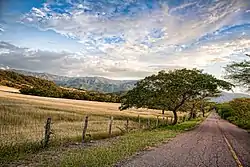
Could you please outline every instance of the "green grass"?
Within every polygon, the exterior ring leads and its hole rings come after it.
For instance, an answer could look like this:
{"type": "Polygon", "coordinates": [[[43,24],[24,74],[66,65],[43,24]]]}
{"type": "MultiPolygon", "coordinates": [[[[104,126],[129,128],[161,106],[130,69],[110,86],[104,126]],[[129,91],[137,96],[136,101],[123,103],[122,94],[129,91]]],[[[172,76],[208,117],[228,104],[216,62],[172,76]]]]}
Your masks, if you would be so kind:
{"type": "Polygon", "coordinates": [[[141,132],[142,133],[137,132],[123,136],[118,140],[111,145],[107,146],[100,146],[98,147],[81,150],[76,150],[72,152],[68,152],[62,159],[62,160],[59,164],[53,164],[50,166],[89,166],[93,167],[106,166],[110,166],[115,163],[134,154],[136,152],[142,150],[147,146],[153,146],[158,143],[166,140],[166,139],[174,137],[177,133],[173,132],[165,131],[153,130],[155,131],[151,131],[141,132]]]}
{"type": "Polygon", "coordinates": [[[190,130],[192,129],[201,123],[205,118],[202,118],[201,117],[188,121],[178,124],[174,126],[169,125],[160,127],[162,129],[173,130],[179,132],[190,130]]]}
{"type": "Polygon", "coordinates": [[[75,150],[67,152],[59,161],[60,162],[50,164],[50,166],[60,166],[64,167],[74,166],[97,167],[101,166],[105,167],[107,166],[111,166],[120,161],[133,155],[137,152],[145,149],[145,148],[154,146],[167,140],[174,137],[181,132],[191,129],[204,120],[199,118],[194,120],[181,123],[174,126],[162,126],[161,128],[148,131],[139,131],[133,133],[127,134],[121,137],[116,141],[109,145],[106,145],[84,149],[75,150]]]}

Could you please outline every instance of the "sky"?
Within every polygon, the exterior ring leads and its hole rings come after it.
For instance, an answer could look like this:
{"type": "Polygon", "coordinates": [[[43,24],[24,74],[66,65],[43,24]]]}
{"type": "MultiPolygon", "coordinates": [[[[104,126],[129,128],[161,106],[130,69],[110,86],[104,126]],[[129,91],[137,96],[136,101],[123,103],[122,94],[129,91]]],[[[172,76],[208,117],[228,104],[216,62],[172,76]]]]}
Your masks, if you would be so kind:
{"type": "Polygon", "coordinates": [[[0,0],[0,68],[12,68],[38,72],[45,72],[59,75],[72,76],[100,76],[115,79],[140,79],[162,70],[170,70],[178,68],[198,68],[219,78],[223,78],[225,66],[234,61],[241,61],[248,58],[243,55],[250,52],[250,0],[244,0],[21,0],[0,0]]]}

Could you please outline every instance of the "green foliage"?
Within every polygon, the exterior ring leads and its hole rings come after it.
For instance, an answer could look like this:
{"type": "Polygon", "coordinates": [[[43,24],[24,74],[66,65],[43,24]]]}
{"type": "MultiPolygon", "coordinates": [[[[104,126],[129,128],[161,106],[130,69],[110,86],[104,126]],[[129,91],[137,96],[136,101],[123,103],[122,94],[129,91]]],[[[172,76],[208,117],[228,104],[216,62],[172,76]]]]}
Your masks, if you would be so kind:
{"type": "Polygon", "coordinates": [[[222,118],[226,119],[231,122],[237,125],[242,128],[249,129],[250,129],[250,99],[248,98],[238,98],[240,99],[235,99],[232,101],[228,103],[225,103],[217,105],[218,111],[219,109],[219,114],[222,118]]]}
{"type": "Polygon", "coordinates": [[[140,108],[148,108],[155,109],[168,110],[173,111],[175,118],[174,125],[177,121],[177,117],[176,113],[186,102],[191,101],[204,99],[206,97],[216,96],[219,92],[218,88],[229,90],[231,89],[233,85],[225,81],[217,79],[214,76],[204,73],[200,70],[194,69],[191,70],[187,69],[180,69],[166,72],[161,70],[157,75],[153,75],[149,76],[142,80],[137,83],[135,88],[129,91],[122,97],[120,110],[122,110],[133,107],[140,108]]]}
{"type": "Polygon", "coordinates": [[[231,105],[228,103],[222,103],[224,104],[219,104],[218,103],[217,108],[219,112],[219,115],[224,119],[226,119],[232,116],[233,116],[233,111],[231,105]]]}
{"type": "MultiPolygon", "coordinates": [[[[225,68],[227,73],[226,77],[224,78],[228,79],[233,80],[237,85],[247,87],[250,92],[250,61],[246,61],[245,59],[245,61],[238,63],[235,62],[229,65],[225,68]]],[[[247,56],[249,56],[248,54],[247,56]]]]}

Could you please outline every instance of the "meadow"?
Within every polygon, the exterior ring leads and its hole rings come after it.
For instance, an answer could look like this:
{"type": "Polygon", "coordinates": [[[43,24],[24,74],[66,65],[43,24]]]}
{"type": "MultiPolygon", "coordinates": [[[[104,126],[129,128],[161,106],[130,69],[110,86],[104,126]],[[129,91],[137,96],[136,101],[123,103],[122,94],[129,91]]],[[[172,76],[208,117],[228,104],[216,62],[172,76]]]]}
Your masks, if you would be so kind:
{"type": "MultiPolygon", "coordinates": [[[[132,109],[124,111],[119,111],[118,108],[120,104],[114,103],[108,103],[88,101],[53,98],[39,97],[19,94],[17,90],[4,87],[0,87],[0,146],[1,148],[0,155],[12,155],[15,153],[31,151],[35,151],[41,147],[39,147],[44,138],[44,127],[47,119],[49,116],[52,120],[51,129],[52,127],[51,144],[64,144],[70,142],[77,142],[81,141],[84,120],[85,116],[89,115],[89,122],[87,132],[90,140],[99,139],[108,137],[108,129],[110,117],[113,116],[114,119],[112,127],[112,135],[119,135],[122,133],[127,120],[129,118],[129,129],[139,129],[138,119],[138,115],[140,115],[141,123],[142,126],[147,126],[147,120],[150,119],[152,125],[155,125],[156,117],[162,118],[161,112],[156,110],[140,109],[132,109]]],[[[172,116],[172,112],[166,112],[164,116],[172,116]]]]}

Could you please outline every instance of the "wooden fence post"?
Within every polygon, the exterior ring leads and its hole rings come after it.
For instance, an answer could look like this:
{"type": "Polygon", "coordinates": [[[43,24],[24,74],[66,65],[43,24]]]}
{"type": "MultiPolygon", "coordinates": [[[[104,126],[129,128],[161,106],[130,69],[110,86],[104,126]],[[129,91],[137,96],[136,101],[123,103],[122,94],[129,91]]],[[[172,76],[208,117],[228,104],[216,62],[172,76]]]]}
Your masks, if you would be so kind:
{"type": "Polygon", "coordinates": [[[109,128],[109,137],[113,136],[112,135],[112,126],[113,120],[113,116],[110,117],[109,128]]]}
{"type": "Polygon", "coordinates": [[[83,132],[82,133],[82,143],[86,142],[85,141],[85,138],[88,125],[88,116],[85,117],[83,132]]]}
{"type": "Polygon", "coordinates": [[[165,118],[163,114],[163,126],[165,123],[165,118]]]}
{"type": "Polygon", "coordinates": [[[141,128],[141,124],[140,115],[138,115],[138,117],[139,129],[141,128]]]}
{"type": "Polygon", "coordinates": [[[159,125],[159,116],[157,116],[156,125],[157,128],[159,125]]]}
{"type": "Polygon", "coordinates": [[[147,124],[147,128],[150,129],[150,119],[148,118],[147,124]]]}
{"type": "Polygon", "coordinates": [[[45,130],[44,143],[44,147],[47,147],[49,142],[51,131],[51,118],[47,118],[46,125],[45,126],[45,130]]]}
{"type": "Polygon", "coordinates": [[[171,117],[171,125],[173,122],[173,117],[171,117]]]}
{"type": "Polygon", "coordinates": [[[127,118],[125,127],[127,132],[129,132],[129,118],[127,118]]]}

